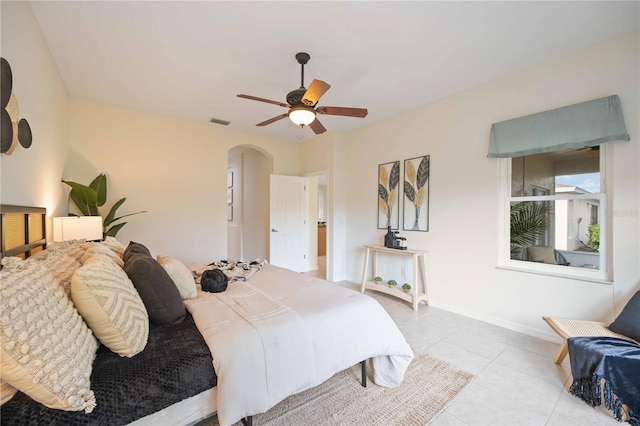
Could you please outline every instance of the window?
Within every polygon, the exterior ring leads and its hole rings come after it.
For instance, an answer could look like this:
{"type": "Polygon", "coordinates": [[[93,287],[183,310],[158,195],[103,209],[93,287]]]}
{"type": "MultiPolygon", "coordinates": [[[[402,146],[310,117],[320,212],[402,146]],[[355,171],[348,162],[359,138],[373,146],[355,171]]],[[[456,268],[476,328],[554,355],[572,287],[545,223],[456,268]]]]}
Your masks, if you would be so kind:
{"type": "Polygon", "coordinates": [[[505,251],[501,250],[501,265],[541,273],[573,276],[596,280],[608,279],[606,251],[606,227],[602,222],[605,217],[606,199],[600,165],[604,163],[604,150],[596,146],[501,159],[501,189],[504,194],[505,206],[503,211],[508,212],[508,219],[503,221],[505,251]]]}

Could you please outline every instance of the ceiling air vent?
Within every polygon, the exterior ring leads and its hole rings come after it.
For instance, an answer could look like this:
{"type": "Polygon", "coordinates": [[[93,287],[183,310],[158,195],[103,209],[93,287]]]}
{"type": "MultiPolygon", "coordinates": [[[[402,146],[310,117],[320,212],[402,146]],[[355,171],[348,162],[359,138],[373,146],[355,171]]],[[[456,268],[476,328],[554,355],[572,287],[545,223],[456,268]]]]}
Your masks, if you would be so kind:
{"type": "Polygon", "coordinates": [[[230,124],[230,122],[228,121],[215,118],[211,118],[210,121],[211,123],[218,124],[226,126],[230,124]]]}

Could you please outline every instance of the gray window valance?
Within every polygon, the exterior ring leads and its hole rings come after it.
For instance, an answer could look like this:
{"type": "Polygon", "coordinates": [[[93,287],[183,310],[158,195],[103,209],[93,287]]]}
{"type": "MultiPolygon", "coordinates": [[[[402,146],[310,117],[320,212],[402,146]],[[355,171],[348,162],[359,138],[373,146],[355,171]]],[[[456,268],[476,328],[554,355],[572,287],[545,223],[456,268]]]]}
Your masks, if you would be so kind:
{"type": "Polygon", "coordinates": [[[566,149],[572,149],[598,145],[604,142],[620,140],[630,141],[626,128],[620,100],[617,94],[607,97],[521,117],[492,124],[488,157],[508,158],[566,149]]]}

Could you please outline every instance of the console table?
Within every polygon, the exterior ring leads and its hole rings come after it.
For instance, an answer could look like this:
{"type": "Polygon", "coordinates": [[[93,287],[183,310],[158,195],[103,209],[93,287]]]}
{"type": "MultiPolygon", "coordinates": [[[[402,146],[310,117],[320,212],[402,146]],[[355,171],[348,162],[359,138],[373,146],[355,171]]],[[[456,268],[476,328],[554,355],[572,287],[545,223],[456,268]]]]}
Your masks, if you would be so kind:
{"type": "MultiPolygon", "coordinates": [[[[405,250],[394,249],[379,245],[365,245],[366,253],[361,289],[362,294],[367,289],[385,293],[412,303],[414,310],[417,310],[419,302],[423,300],[428,304],[427,278],[426,257],[426,251],[409,248],[405,250]],[[382,253],[401,256],[412,256],[413,278],[413,285],[410,292],[405,292],[400,288],[390,288],[383,282],[376,284],[374,279],[377,275],[377,253],[382,253]],[[372,268],[372,276],[368,275],[370,261],[372,268]]],[[[402,283],[399,283],[397,287],[401,287],[402,283]]]]}

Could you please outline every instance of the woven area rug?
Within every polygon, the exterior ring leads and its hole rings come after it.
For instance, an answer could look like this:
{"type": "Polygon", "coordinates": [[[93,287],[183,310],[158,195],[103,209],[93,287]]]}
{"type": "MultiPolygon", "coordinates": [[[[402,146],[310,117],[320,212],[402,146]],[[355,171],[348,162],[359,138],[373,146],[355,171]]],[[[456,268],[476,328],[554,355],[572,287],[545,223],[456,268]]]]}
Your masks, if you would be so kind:
{"type": "MultiPolygon", "coordinates": [[[[375,385],[371,379],[371,368],[367,368],[369,374],[368,385],[364,389],[360,384],[360,368],[359,364],[334,376],[317,387],[287,398],[266,413],[253,416],[254,426],[326,425],[385,425],[425,425],[441,412],[472,379],[474,375],[457,369],[443,361],[414,349],[415,356],[400,387],[391,389],[375,385]]],[[[206,426],[218,426],[217,419],[213,419],[206,426]]],[[[243,424],[239,422],[234,426],[243,424]]]]}

